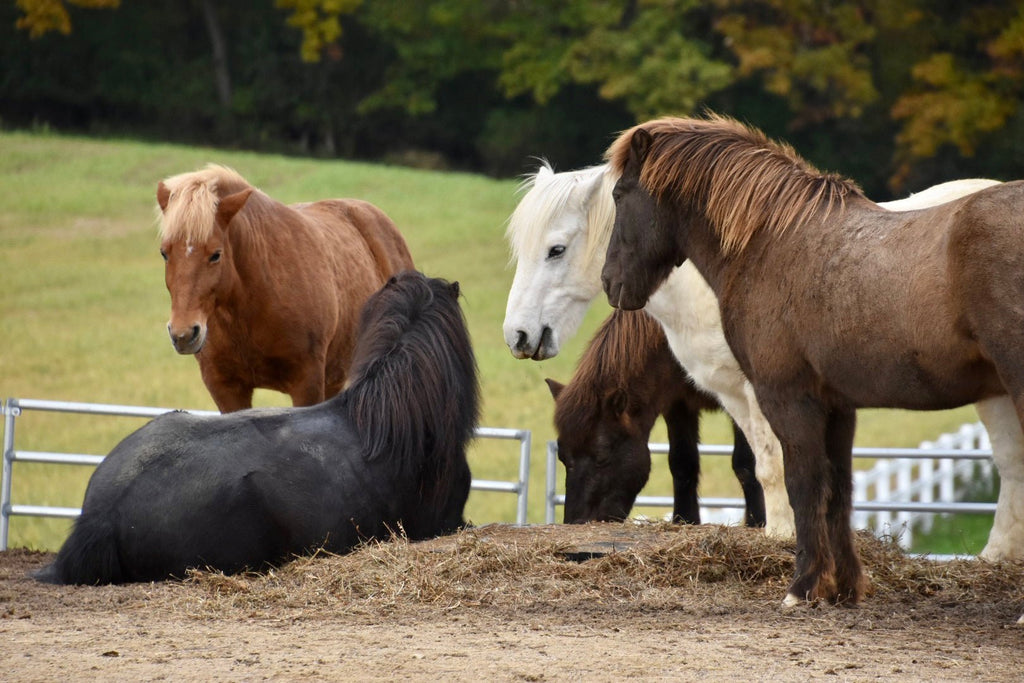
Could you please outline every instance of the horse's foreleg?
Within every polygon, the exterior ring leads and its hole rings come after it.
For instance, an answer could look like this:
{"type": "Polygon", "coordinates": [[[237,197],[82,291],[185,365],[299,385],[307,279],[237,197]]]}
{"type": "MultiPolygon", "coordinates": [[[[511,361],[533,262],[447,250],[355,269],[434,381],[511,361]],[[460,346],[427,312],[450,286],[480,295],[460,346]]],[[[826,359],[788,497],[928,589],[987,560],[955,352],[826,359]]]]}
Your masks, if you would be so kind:
{"type": "Polygon", "coordinates": [[[311,406],[322,402],[327,398],[325,384],[325,366],[321,363],[309,368],[302,376],[296,378],[291,384],[287,392],[292,399],[293,406],[311,406]]]}
{"type": "Polygon", "coordinates": [[[210,370],[205,366],[201,364],[201,373],[205,384],[218,409],[222,413],[228,413],[251,408],[254,389],[252,385],[242,383],[235,377],[224,376],[210,370]]]}
{"type": "Polygon", "coordinates": [[[979,555],[983,560],[994,561],[1024,558],[1024,432],[1021,427],[1021,421],[1011,399],[1007,395],[981,401],[976,404],[977,411],[988,432],[992,447],[993,459],[1000,476],[1000,487],[994,520],[987,544],[979,555]]]}
{"type": "Polygon", "coordinates": [[[692,409],[682,401],[677,401],[664,414],[669,442],[668,461],[673,480],[674,499],[673,522],[700,524],[700,514],[698,498],[698,486],[700,473],[699,448],[699,411],[692,409]]]}
{"type": "Polygon", "coordinates": [[[746,390],[748,404],[749,426],[744,430],[751,442],[756,456],[756,476],[762,487],[765,503],[766,535],[779,538],[792,538],[796,533],[794,514],[787,491],[782,446],[776,434],[762,412],[753,391],[753,387],[747,383],[746,390]]]}
{"type": "MultiPolygon", "coordinates": [[[[745,525],[753,527],[764,527],[766,523],[765,506],[765,498],[763,489],[756,476],[756,460],[752,449],[741,429],[733,421],[734,447],[732,459],[732,467],[744,493],[745,507],[745,525]]],[[[788,510],[788,502],[785,503],[788,510]]]]}
{"type": "Polygon", "coordinates": [[[796,523],[796,541],[795,576],[782,605],[790,606],[820,598],[831,599],[836,595],[835,568],[826,515],[829,504],[832,472],[826,454],[826,415],[824,406],[808,397],[779,396],[762,401],[761,406],[773,426],[782,446],[785,464],[785,480],[796,523]]]}
{"type": "Polygon", "coordinates": [[[856,420],[856,410],[852,408],[840,410],[834,409],[828,414],[826,437],[826,450],[830,472],[830,486],[826,516],[829,536],[835,561],[836,602],[857,603],[863,595],[865,582],[860,560],[853,542],[851,523],[853,485],[852,478],[852,452],[856,420]]]}
{"type": "Polygon", "coordinates": [[[779,441],[761,410],[748,383],[744,381],[744,388],[731,392],[721,392],[717,394],[720,404],[743,432],[755,456],[755,472],[763,491],[765,507],[765,534],[770,537],[791,538],[795,535],[795,526],[785,484],[782,448],[779,441]]]}

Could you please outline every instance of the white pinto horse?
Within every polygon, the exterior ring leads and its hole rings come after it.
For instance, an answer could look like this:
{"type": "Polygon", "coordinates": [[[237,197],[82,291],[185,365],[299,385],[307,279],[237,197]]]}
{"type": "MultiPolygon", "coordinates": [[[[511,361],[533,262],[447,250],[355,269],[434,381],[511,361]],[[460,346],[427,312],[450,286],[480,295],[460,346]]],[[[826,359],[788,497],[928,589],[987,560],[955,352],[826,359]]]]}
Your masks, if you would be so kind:
{"type": "MultiPolygon", "coordinates": [[[[556,174],[545,163],[524,185],[526,192],[510,218],[506,234],[517,268],[508,298],[503,337],[515,357],[540,360],[556,356],[562,343],[576,332],[591,301],[602,293],[600,277],[614,220],[614,205],[611,192],[616,180],[604,165],[556,174]]],[[[714,395],[748,438],[756,459],[756,475],[765,492],[766,534],[777,537],[795,536],[794,518],[785,488],[782,447],[761,411],[751,386],[731,352],[723,333],[717,299],[696,269],[688,262],[675,269],[644,309],[661,323],[674,354],[699,387],[714,395]]],[[[1024,438],[1012,406],[1003,398],[978,403],[977,409],[990,434],[994,451],[1017,453],[1024,451],[1024,438]]],[[[946,182],[902,200],[880,204],[891,210],[910,210],[944,203],[997,183],[993,180],[972,179],[946,182]]],[[[1005,529],[999,526],[999,515],[982,557],[998,559],[1010,556],[1009,530],[1013,525],[1024,531],[1024,516],[1009,520],[1005,529]]],[[[1024,458],[995,458],[1006,483],[1003,467],[1020,469],[1024,458]]],[[[1010,508],[1001,491],[998,506],[1010,508]]],[[[1024,486],[1024,470],[1016,478],[1024,486]]]]}

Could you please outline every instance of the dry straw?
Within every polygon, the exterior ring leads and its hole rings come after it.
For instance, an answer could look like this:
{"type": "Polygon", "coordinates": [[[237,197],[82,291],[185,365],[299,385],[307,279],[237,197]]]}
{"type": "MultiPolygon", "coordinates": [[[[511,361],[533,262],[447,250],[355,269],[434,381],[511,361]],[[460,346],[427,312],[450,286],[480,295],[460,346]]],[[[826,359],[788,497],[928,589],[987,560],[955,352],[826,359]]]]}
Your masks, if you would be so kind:
{"type": "MultiPolygon", "coordinates": [[[[488,606],[517,610],[571,608],[616,604],[641,610],[671,608],[704,610],[775,603],[785,591],[793,571],[793,544],[768,539],[758,530],[710,525],[698,526],[608,524],[577,526],[514,527],[495,524],[427,542],[411,543],[399,536],[388,542],[371,542],[342,557],[323,553],[299,559],[271,572],[228,577],[216,572],[192,572],[188,580],[206,594],[206,607],[255,609],[325,607],[355,613],[378,613],[416,606],[447,610],[488,606]]],[[[973,560],[941,562],[906,555],[894,541],[861,533],[856,540],[871,585],[867,601],[912,602],[933,596],[949,602],[988,602],[1021,604],[1024,600],[1024,563],[991,564],[973,560]]]]}

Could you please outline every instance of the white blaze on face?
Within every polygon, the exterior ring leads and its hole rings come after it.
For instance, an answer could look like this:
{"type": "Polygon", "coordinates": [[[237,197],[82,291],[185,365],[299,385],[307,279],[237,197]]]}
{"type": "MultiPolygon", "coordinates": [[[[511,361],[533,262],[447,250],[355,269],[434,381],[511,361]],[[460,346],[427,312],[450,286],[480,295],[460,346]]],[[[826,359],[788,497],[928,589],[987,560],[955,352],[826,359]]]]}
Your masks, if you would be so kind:
{"type": "Polygon", "coordinates": [[[194,250],[194,246],[190,243],[186,243],[186,256],[191,256],[194,250]]]}

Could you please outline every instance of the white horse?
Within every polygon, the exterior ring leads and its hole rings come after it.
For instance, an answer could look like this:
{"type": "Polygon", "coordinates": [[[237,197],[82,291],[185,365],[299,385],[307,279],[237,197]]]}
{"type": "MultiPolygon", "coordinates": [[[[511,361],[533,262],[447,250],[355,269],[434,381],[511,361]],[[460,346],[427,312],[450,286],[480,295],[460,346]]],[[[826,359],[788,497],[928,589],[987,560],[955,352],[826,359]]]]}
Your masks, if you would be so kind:
{"type": "MultiPolygon", "coordinates": [[[[504,337],[514,357],[540,360],[556,356],[563,341],[573,336],[592,300],[602,292],[600,276],[614,220],[614,205],[611,194],[616,179],[604,165],[556,174],[546,163],[524,183],[525,194],[509,220],[507,235],[517,267],[508,300],[504,325],[504,337]]],[[[717,299],[696,269],[688,261],[676,269],[650,299],[645,309],[661,323],[674,354],[699,387],[713,394],[745,434],[756,456],[756,475],[765,492],[766,534],[777,537],[794,537],[795,525],[785,486],[781,445],[760,410],[752,389],[729,348],[722,329],[717,299]]],[[[903,200],[880,204],[891,210],[909,210],[940,204],[997,183],[986,179],[969,179],[940,184],[903,200]]],[[[1008,412],[996,400],[977,404],[978,410],[990,433],[994,449],[1002,447],[1024,450],[1024,440],[1011,405],[1008,412]],[[1016,433],[1009,432],[1007,414],[1016,426],[1016,433]]],[[[997,535],[994,529],[985,552],[995,559],[1005,552],[992,543],[997,535]]]]}

